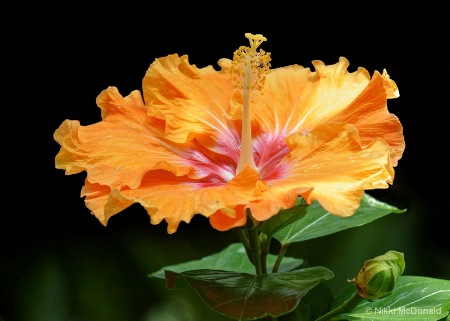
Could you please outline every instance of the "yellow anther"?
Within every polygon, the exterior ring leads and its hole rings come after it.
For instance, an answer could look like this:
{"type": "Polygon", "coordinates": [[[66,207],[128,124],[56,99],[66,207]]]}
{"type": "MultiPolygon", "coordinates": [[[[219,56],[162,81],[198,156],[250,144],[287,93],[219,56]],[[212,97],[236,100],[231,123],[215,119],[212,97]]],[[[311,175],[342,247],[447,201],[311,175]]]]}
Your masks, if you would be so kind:
{"type": "Polygon", "coordinates": [[[263,41],[268,39],[260,34],[254,35],[250,33],[246,33],[245,36],[249,39],[250,47],[242,46],[234,52],[232,65],[231,66],[231,81],[235,89],[244,90],[255,90],[260,93],[265,83],[266,76],[269,72],[271,67],[270,62],[271,61],[270,54],[262,50],[256,51],[263,41]]]}

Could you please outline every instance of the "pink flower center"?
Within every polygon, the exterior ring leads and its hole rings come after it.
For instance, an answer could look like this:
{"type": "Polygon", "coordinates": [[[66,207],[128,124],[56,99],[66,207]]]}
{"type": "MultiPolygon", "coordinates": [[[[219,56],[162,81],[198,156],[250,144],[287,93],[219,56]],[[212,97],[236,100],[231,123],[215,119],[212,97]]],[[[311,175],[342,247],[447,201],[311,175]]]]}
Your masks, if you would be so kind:
{"type": "Polygon", "coordinates": [[[289,168],[288,164],[282,160],[289,153],[289,149],[285,141],[285,135],[278,133],[263,133],[255,139],[253,146],[255,163],[259,171],[260,176],[262,180],[269,181],[284,178],[289,168]]]}
{"type": "MultiPolygon", "coordinates": [[[[218,138],[216,149],[217,152],[212,152],[198,143],[186,153],[183,156],[189,165],[195,168],[195,173],[202,178],[202,182],[207,184],[216,185],[224,184],[229,181],[235,176],[240,156],[241,144],[241,138],[237,133],[236,135],[218,138]]],[[[282,133],[263,133],[253,139],[253,157],[261,180],[268,182],[285,177],[289,167],[287,163],[283,162],[284,157],[288,154],[289,150],[285,141],[285,135],[282,133]]]]}

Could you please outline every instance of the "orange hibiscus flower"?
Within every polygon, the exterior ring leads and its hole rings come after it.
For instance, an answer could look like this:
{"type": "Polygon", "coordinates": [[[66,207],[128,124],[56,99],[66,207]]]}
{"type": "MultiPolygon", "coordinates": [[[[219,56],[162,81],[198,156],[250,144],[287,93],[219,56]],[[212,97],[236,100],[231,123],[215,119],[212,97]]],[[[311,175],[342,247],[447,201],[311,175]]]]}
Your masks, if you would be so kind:
{"type": "Polygon", "coordinates": [[[364,67],[350,73],[347,69],[349,62],[342,56],[335,65],[326,65],[320,61],[313,61],[315,72],[298,64],[270,70],[270,54],[257,49],[265,39],[262,35],[246,34],[251,47],[241,47],[235,52],[233,60],[221,59],[219,72],[211,66],[200,68],[190,64],[187,56],[172,55],[154,60],[143,78],[143,98],[137,89],[124,98],[115,87],[108,87],[97,98],[103,121],[84,127],[76,120],[65,120],[55,132],[54,138],[62,146],[56,157],[56,167],[70,174],[86,171],[87,175],[81,194],[87,206],[102,224],[106,225],[109,218],[135,203],[141,204],[149,214],[152,224],[158,224],[164,219],[168,224],[168,233],[174,233],[182,221],[188,223],[196,213],[208,217],[213,228],[223,231],[245,224],[247,207],[255,221],[263,221],[277,214],[281,208],[291,208],[300,195],[309,203],[316,200],[330,213],[343,217],[352,215],[359,206],[365,190],[388,187],[393,181],[395,167],[405,147],[401,124],[396,116],[388,112],[386,100],[398,96],[398,89],[386,72],[374,72],[372,78],[364,67]]]}

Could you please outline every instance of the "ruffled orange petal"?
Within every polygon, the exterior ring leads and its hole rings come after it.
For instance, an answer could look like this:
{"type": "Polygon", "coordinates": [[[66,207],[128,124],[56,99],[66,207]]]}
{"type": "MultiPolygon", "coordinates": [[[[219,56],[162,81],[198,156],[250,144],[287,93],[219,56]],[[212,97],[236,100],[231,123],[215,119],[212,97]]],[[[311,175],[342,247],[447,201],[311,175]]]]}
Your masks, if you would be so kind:
{"type": "MultiPolygon", "coordinates": [[[[349,63],[347,59],[341,57],[338,63],[333,65],[326,65],[320,61],[312,61],[317,72],[313,72],[308,68],[296,65],[274,69],[267,77],[264,94],[255,99],[252,107],[254,122],[264,131],[284,131],[289,134],[298,131],[305,134],[318,124],[328,122],[344,122],[354,125],[359,130],[363,147],[376,138],[381,138],[387,141],[392,148],[391,159],[393,166],[396,166],[404,151],[405,145],[402,126],[397,117],[388,111],[386,102],[387,98],[394,98],[399,96],[396,84],[389,76],[385,70],[382,75],[375,70],[372,80],[366,69],[360,68],[356,71],[351,73],[347,70],[349,63]]],[[[236,107],[235,119],[241,117],[236,107]]]]}
{"type": "MultiPolygon", "coordinates": [[[[214,228],[220,231],[226,231],[236,227],[242,226],[246,224],[247,218],[245,212],[251,203],[243,203],[242,205],[238,205],[233,209],[228,208],[219,210],[209,217],[210,223],[214,228]]],[[[257,183],[257,191],[262,192],[262,194],[258,194],[259,197],[254,201],[257,202],[262,201],[265,194],[268,190],[268,186],[265,182],[258,180],[257,183]]],[[[247,166],[243,172],[248,171],[251,173],[256,173],[247,166]]],[[[265,195],[264,198],[268,198],[265,195]]]]}
{"type": "Polygon", "coordinates": [[[203,180],[194,180],[184,176],[176,176],[172,173],[162,170],[151,171],[144,178],[140,187],[136,189],[124,188],[120,191],[96,184],[92,184],[87,179],[81,195],[86,197],[86,205],[99,220],[102,224],[106,225],[110,217],[118,213],[133,203],[140,203],[147,211],[151,218],[151,224],[158,224],[164,219],[168,225],[168,233],[174,233],[182,221],[189,223],[195,214],[200,214],[207,217],[220,210],[229,215],[234,215],[234,210],[237,206],[261,199],[265,185],[260,182],[258,174],[248,166],[232,180],[220,186],[212,186],[203,180]]]}
{"type": "Polygon", "coordinates": [[[382,77],[383,77],[384,86],[386,90],[386,94],[388,99],[397,98],[400,96],[399,90],[395,82],[391,79],[390,78],[389,74],[388,74],[386,69],[383,69],[382,77]]]}
{"type": "Polygon", "coordinates": [[[389,145],[383,140],[379,139],[364,148],[361,147],[357,130],[351,125],[340,123],[330,123],[318,126],[305,136],[299,133],[293,134],[286,139],[291,152],[286,156],[285,161],[290,167],[289,173],[283,178],[272,181],[268,184],[269,190],[264,192],[262,201],[252,202],[249,206],[255,219],[264,220],[278,212],[277,208],[273,208],[273,203],[281,205],[284,199],[286,205],[292,204],[297,195],[301,195],[309,203],[316,200],[330,213],[340,216],[351,216],[359,206],[365,190],[377,188],[386,188],[393,182],[394,174],[389,155],[389,145]]]}
{"type": "Polygon", "coordinates": [[[294,206],[298,199],[299,195],[308,200],[313,188],[313,187],[301,186],[292,182],[285,184],[283,180],[271,182],[269,185],[269,189],[263,194],[262,200],[250,203],[246,206],[251,210],[252,217],[259,221],[264,221],[277,214],[282,209],[289,209],[294,206]]]}
{"type": "Polygon", "coordinates": [[[247,222],[247,218],[245,214],[245,205],[239,205],[233,210],[220,210],[215,213],[209,217],[209,221],[212,227],[219,231],[227,231],[233,228],[238,227],[244,226],[247,222]]]}
{"type": "Polygon", "coordinates": [[[79,121],[75,120],[65,120],[60,126],[54,133],[54,137],[55,141],[61,145],[61,148],[55,159],[55,167],[58,169],[64,169],[67,175],[79,173],[85,170],[85,167],[78,165],[78,163],[72,155],[77,153],[76,148],[71,142],[77,140],[78,134],[78,130],[80,127],[79,121]],[[65,143],[66,140],[70,143],[65,143]]]}
{"type": "MultiPolygon", "coordinates": [[[[382,138],[392,147],[391,159],[393,166],[396,166],[404,151],[405,147],[405,143],[403,133],[403,128],[397,116],[390,113],[387,108],[386,97],[386,78],[376,71],[371,81],[359,96],[346,108],[329,121],[343,122],[353,124],[358,130],[361,137],[361,142],[363,146],[367,145],[377,138],[382,138]]],[[[392,94],[394,90],[391,86],[392,94]]]]}
{"type": "Polygon", "coordinates": [[[312,62],[317,71],[313,72],[308,68],[296,65],[273,69],[268,75],[263,90],[264,94],[255,99],[252,108],[252,115],[254,120],[264,131],[283,130],[288,133],[299,132],[306,133],[316,126],[326,121],[346,108],[364,89],[370,81],[370,76],[365,68],[360,68],[356,71],[351,73],[346,70],[350,63],[342,56],[337,64],[327,65],[318,60],[312,62]]]}
{"type": "Polygon", "coordinates": [[[97,183],[121,190],[125,186],[136,188],[140,185],[143,177],[149,170],[162,169],[170,171],[179,176],[187,174],[192,168],[186,164],[173,144],[162,139],[164,122],[158,119],[147,116],[146,108],[138,91],[134,91],[127,97],[123,98],[115,87],[109,87],[98,96],[97,103],[102,110],[103,121],[89,126],[80,126],[78,121],[66,120],[56,131],[54,135],[55,139],[62,147],[56,157],[56,168],[65,169],[67,174],[74,174],[83,170],[87,170],[87,179],[93,184],[97,183]]]}
{"type": "Polygon", "coordinates": [[[195,138],[224,136],[231,137],[235,134],[230,131],[230,99],[233,94],[233,88],[229,81],[229,73],[222,71],[217,71],[211,66],[199,69],[194,65],[189,64],[187,54],[180,57],[176,54],[154,60],[147,71],[143,80],[143,87],[144,99],[149,108],[148,114],[166,121],[165,138],[178,143],[184,143],[195,138]]]}

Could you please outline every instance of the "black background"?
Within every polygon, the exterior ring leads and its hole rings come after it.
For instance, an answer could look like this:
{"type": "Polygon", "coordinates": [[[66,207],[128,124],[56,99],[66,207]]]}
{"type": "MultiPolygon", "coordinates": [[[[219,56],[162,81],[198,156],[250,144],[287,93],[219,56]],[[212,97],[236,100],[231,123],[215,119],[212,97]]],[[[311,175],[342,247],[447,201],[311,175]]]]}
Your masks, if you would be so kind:
{"type": "Polygon", "coordinates": [[[100,121],[100,111],[95,104],[96,95],[109,86],[116,86],[124,96],[141,87],[141,82],[147,68],[156,58],[174,53],[189,55],[189,62],[200,67],[212,65],[218,70],[217,59],[229,56],[241,45],[247,45],[244,32],[260,33],[268,38],[262,49],[272,53],[273,68],[294,64],[312,67],[311,61],[317,59],[333,65],[341,55],[350,60],[350,72],[361,66],[371,72],[386,69],[400,89],[400,98],[388,101],[389,110],[398,116],[404,127],[406,150],[396,169],[394,185],[390,189],[371,193],[376,197],[400,208],[409,208],[407,213],[387,217],[366,226],[305,243],[288,254],[306,258],[314,265],[324,265],[335,271],[337,280],[330,283],[337,290],[358,268],[363,261],[391,249],[405,252],[407,267],[405,273],[450,279],[450,255],[448,224],[448,119],[450,74],[448,41],[449,27],[440,7],[433,5],[392,13],[392,7],[378,3],[379,15],[369,9],[358,8],[354,13],[345,11],[324,17],[320,4],[312,10],[284,8],[280,14],[267,7],[260,13],[258,8],[238,14],[239,5],[211,10],[193,6],[187,11],[175,4],[164,9],[123,6],[115,8],[105,7],[95,13],[89,8],[55,8],[52,15],[44,8],[35,8],[46,13],[36,20],[20,19],[5,34],[3,92],[3,206],[1,222],[0,275],[1,288],[0,314],[6,321],[75,320],[145,320],[162,306],[168,307],[177,297],[194,321],[209,317],[190,291],[177,293],[166,289],[163,280],[149,280],[145,275],[164,266],[198,258],[218,251],[237,240],[233,234],[214,231],[203,217],[197,217],[188,225],[183,223],[175,235],[167,235],[165,223],[152,227],[145,211],[138,206],[133,206],[110,220],[105,228],[89,212],[79,196],[85,174],[65,176],[63,171],[54,169],[54,158],[60,148],[51,135],[64,119],[78,119],[83,126],[100,121]]]}

